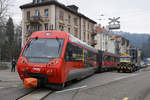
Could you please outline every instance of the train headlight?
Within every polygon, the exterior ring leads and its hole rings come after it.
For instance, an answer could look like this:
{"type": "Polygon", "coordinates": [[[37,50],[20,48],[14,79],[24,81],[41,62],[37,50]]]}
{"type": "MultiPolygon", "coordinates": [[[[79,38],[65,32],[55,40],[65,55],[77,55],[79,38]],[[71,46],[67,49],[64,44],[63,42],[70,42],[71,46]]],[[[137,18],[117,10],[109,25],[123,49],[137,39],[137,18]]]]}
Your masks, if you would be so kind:
{"type": "Polygon", "coordinates": [[[59,64],[59,60],[54,60],[50,62],[49,65],[49,66],[53,66],[59,64]]]}
{"type": "Polygon", "coordinates": [[[48,69],[47,71],[47,75],[52,76],[54,76],[56,73],[56,69],[48,69]]]}

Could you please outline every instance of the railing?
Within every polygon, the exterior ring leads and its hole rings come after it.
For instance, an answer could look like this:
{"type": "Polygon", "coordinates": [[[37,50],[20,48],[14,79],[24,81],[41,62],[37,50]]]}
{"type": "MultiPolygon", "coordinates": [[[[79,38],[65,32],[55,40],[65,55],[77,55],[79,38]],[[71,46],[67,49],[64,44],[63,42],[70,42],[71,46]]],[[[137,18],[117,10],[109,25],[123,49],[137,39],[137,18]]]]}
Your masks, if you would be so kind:
{"type": "Polygon", "coordinates": [[[94,36],[98,33],[96,32],[98,31],[94,30],[93,29],[92,36],[94,36]]]}
{"type": "Polygon", "coordinates": [[[11,62],[6,62],[0,61],[0,66],[6,66],[10,67],[11,66],[11,62]]]}
{"type": "Polygon", "coordinates": [[[92,40],[91,44],[94,45],[98,44],[97,43],[97,40],[92,40]]]}
{"type": "Polygon", "coordinates": [[[27,20],[31,23],[37,23],[42,22],[49,21],[48,18],[49,17],[36,16],[31,16],[33,17],[29,17],[31,18],[27,20]]]}

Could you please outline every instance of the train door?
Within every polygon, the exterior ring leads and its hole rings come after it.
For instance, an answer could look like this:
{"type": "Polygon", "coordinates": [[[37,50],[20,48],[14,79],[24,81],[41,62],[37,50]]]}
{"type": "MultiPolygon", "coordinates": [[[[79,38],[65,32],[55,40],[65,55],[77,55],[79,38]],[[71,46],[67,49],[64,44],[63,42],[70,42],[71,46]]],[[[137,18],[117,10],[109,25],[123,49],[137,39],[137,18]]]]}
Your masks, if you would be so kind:
{"type": "Polygon", "coordinates": [[[65,73],[64,73],[66,78],[69,76],[67,75],[71,73],[72,70],[72,72],[76,69],[83,68],[83,61],[82,48],[80,48],[80,47],[70,43],[68,43],[67,46],[64,59],[65,59],[65,62],[64,67],[65,73]]]}

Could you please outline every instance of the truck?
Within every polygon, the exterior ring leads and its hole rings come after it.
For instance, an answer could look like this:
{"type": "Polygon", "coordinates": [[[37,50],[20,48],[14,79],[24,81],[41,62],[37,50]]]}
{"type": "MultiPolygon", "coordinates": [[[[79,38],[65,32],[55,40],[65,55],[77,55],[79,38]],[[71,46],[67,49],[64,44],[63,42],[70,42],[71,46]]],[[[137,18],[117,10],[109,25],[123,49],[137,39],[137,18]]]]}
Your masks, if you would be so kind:
{"type": "Polygon", "coordinates": [[[140,67],[140,61],[138,56],[138,52],[137,49],[129,49],[129,54],[124,54],[120,55],[120,62],[117,66],[117,71],[120,72],[132,72],[130,73],[137,71],[140,67]]]}

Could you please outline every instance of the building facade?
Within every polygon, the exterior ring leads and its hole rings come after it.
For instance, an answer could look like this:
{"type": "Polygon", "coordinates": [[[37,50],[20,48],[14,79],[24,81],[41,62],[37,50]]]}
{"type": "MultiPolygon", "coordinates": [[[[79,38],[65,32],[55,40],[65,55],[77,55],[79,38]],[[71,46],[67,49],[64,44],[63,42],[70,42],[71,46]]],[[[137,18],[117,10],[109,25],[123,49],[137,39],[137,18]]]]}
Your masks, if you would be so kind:
{"type": "Polygon", "coordinates": [[[100,26],[96,26],[95,29],[97,32],[95,39],[96,39],[97,43],[95,46],[95,48],[100,50],[105,51],[107,52],[108,50],[108,46],[109,36],[109,32],[105,29],[101,28],[100,26]]]}
{"type": "Polygon", "coordinates": [[[116,52],[117,46],[116,42],[117,44],[115,35],[111,35],[110,33],[108,43],[108,52],[115,54],[119,54],[116,52]]]}
{"type": "Polygon", "coordinates": [[[119,54],[129,54],[130,43],[129,40],[126,39],[120,36],[117,36],[117,41],[119,49],[119,54]]]}
{"type": "Polygon", "coordinates": [[[122,54],[128,54],[129,52],[130,45],[129,40],[126,39],[120,36],[114,35],[115,34],[110,34],[110,32],[106,29],[99,27],[101,26],[96,26],[95,29],[97,32],[95,39],[96,39],[97,43],[95,46],[95,48],[103,51],[119,55],[122,54]]]}
{"type": "Polygon", "coordinates": [[[65,5],[61,3],[56,0],[33,0],[33,2],[31,3],[20,6],[20,7],[22,10],[23,23],[22,38],[22,46],[23,46],[28,36],[31,35],[32,32],[37,31],[55,30],[60,31],[64,31],[69,33],[90,45],[94,46],[96,43],[96,41],[94,39],[96,32],[94,32],[94,25],[97,23],[84,15],[78,12],[78,7],[74,5],[65,6],[65,5]]]}

